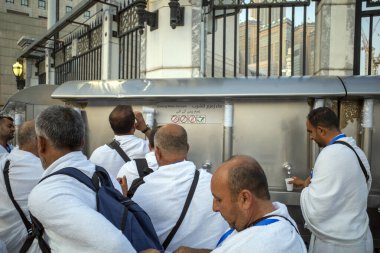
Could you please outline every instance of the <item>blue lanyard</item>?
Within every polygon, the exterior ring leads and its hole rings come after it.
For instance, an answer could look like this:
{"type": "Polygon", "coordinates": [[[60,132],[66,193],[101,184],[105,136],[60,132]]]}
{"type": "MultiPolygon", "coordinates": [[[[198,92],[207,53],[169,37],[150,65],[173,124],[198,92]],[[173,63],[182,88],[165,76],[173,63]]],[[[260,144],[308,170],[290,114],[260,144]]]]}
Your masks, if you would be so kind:
{"type": "MultiPolygon", "coordinates": [[[[328,144],[329,145],[333,144],[334,143],[338,140],[347,136],[344,134],[340,134],[338,135],[331,140],[328,144]]],[[[310,176],[312,179],[313,177],[313,171],[311,171],[310,176]]]]}
{"type": "MultiPolygon", "coordinates": [[[[263,226],[271,224],[280,221],[277,219],[264,219],[257,223],[252,225],[253,226],[263,226]]],[[[219,240],[216,246],[216,248],[220,246],[225,239],[230,235],[232,234],[232,233],[235,229],[232,228],[226,232],[222,236],[219,240]]]]}
{"type": "Polygon", "coordinates": [[[6,144],[5,148],[9,154],[11,151],[11,146],[7,144],[6,144]]]}
{"type": "Polygon", "coordinates": [[[235,230],[232,228],[226,232],[222,236],[219,240],[216,246],[216,248],[219,247],[222,242],[235,230]]]}
{"type": "Polygon", "coordinates": [[[329,145],[333,144],[334,143],[339,139],[346,137],[346,135],[344,134],[340,134],[338,135],[331,140],[328,144],[329,145]]]}

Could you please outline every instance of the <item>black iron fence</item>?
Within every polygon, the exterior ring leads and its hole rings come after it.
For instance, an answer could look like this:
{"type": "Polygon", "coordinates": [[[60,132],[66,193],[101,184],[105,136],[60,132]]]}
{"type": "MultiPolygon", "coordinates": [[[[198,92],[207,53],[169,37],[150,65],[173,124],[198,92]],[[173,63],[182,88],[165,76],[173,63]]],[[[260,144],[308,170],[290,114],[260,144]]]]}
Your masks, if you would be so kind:
{"type": "Polygon", "coordinates": [[[358,0],[356,4],[356,13],[354,51],[354,75],[379,75],[380,73],[380,1],[378,0],[358,0]]]}
{"type": "Polygon", "coordinates": [[[37,71],[38,70],[36,74],[37,74],[38,78],[38,84],[46,84],[46,76],[45,61],[46,60],[42,59],[36,62],[37,71]]]}
{"type": "Polygon", "coordinates": [[[136,8],[139,1],[128,0],[128,1],[123,3],[118,12],[118,33],[120,50],[119,59],[119,79],[135,79],[140,78],[141,54],[141,27],[138,23],[138,18],[136,8]]]}
{"type": "Polygon", "coordinates": [[[285,1],[262,1],[246,0],[242,1],[228,0],[210,0],[209,5],[209,14],[212,20],[207,39],[206,75],[211,77],[250,76],[312,75],[314,71],[315,11],[315,3],[309,0],[285,1]]]}
{"type": "Polygon", "coordinates": [[[61,84],[66,81],[75,80],[97,80],[101,79],[101,64],[102,46],[101,48],[102,40],[102,26],[101,19],[96,19],[91,25],[86,27],[66,40],[64,44],[54,53],[55,71],[55,84],[61,84]]]}

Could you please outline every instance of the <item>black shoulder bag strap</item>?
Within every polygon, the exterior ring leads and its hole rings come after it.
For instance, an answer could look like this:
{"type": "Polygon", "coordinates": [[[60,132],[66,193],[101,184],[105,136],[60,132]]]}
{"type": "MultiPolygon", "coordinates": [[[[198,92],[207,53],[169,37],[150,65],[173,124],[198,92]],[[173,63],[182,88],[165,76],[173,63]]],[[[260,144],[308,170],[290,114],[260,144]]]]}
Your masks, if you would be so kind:
{"type": "Polygon", "coordinates": [[[166,249],[170,243],[180,226],[187,212],[194,194],[199,178],[199,174],[201,173],[196,168],[194,178],[192,183],[187,197],[182,211],[180,216],[177,222],[163,243],[163,248],[166,249]]]}
{"type": "Polygon", "coordinates": [[[142,159],[134,159],[134,160],[136,163],[137,170],[140,178],[145,177],[147,175],[148,175],[153,172],[153,170],[149,168],[149,166],[146,159],[144,158],[140,158],[142,159]]]}
{"type": "MultiPolygon", "coordinates": [[[[51,253],[51,250],[49,246],[43,238],[44,230],[44,228],[37,218],[35,218],[29,211],[32,222],[33,236],[33,238],[38,238],[38,243],[40,248],[43,253],[51,253]]],[[[27,249],[23,251],[24,246],[20,251],[20,253],[26,253],[27,251],[27,249]]]]}
{"type": "Polygon", "coordinates": [[[126,153],[122,150],[118,141],[114,140],[111,143],[107,144],[109,147],[117,151],[120,156],[122,157],[125,162],[129,162],[130,160],[130,159],[126,153]]]}
{"type": "Polygon", "coordinates": [[[10,162],[11,161],[7,160],[3,171],[5,184],[8,194],[12,202],[19,214],[26,228],[28,235],[28,236],[21,249],[20,252],[26,252],[30,247],[34,239],[32,235],[32,226],[19,205],[18,204],[14,198],[10,183],[9,176],[9,168],[10,162]]]}
{"type": "Polygon", "coordinates": [[[336,144],[341,144],[346,146],[350,148],[355,154],[358,160],[362,171],[366,179],[366,182],[368,182],[369,178],[369,176],[367,172],[365,167],[362,162],[355,150],[351,145],[346,142],[341,141],[337,141],[333,143],[336,144]]]}

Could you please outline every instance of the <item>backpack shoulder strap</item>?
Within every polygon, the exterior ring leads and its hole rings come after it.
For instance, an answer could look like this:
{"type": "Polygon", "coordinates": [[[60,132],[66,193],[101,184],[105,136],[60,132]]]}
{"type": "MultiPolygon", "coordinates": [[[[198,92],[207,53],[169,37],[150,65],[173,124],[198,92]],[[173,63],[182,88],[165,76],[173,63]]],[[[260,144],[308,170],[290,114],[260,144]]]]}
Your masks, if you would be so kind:
{"type": "Polygon", "coordinates": [[[144,158],[140,158],[142,159],[134,159],[134,160],[136,163],[137,170],[140,178],[142,178],[146,176],[153,172],[153,170],[149,168],[149,166],[146,159],[144,158]]]}
{"type": "Polygon", "coordinates": [[[166,249],[170,243],[173,238],[175,234],[179,228],[187,212],[194,194],[199,178],[200,171],[197,169],[196,168],[194,178],[191,185],[190,189],[183,208],[180,216],[177,222],[165,240],[162,245],[163,245],[164,249],[166,249]]]}
{"type": "Polygon", "coordinates": [[[143,177],[139,177],[141,178],[135,178],[137,179],[133,180],[131,186],[129,187],[127,196],[130,198],[132,198],[139,186],[140,186],[146,182],[144,181],[143,177]]]}
{"type": "MultiPolygon", "coordinates": [[[[100,183],[104,186],[107,186],[113,188],[114,188],[114,186],[108,172],[102,167],[97,165],[96,164],[95,171],[93,178],[93,182],[94,182],[94,178],[96,175],[99,181],[100,179],[100,183]]],[[[96,185],[98,185],[97,183],[96,185]]]]}
{"type": "Polygon", "coordinates": [[[131,160],[126,153],[122,150],[118,141],[114,140],[108,144],[107,145],[112,149],[116,150],[121,157],[122,157],[125,162],[127,162],[131,160]]]}
{"type": "Polygon", "coordinates": [[[88,187],[94,191],[96,191],[97,190],[92,180],[86,175],[81,171],[73,167],[66,167],[49,175],[40,180],[40,182],[52,176],[57,175],[66,175],[74,178],[80,182],[84,184],[88,187]]]}
{"type": "Polygon", "coordinates": [[[366,182],[368,182],[369,178],[369,176],[364,165],[363,164],[360,158],[355,150],[351,145],[346,142],[341,141],[337,141],[333,143],[336,144],[341,144],[346,146],[352,150],[355,154],[357,158],[360,165],[362,171],[366,179],[366,182]]]}

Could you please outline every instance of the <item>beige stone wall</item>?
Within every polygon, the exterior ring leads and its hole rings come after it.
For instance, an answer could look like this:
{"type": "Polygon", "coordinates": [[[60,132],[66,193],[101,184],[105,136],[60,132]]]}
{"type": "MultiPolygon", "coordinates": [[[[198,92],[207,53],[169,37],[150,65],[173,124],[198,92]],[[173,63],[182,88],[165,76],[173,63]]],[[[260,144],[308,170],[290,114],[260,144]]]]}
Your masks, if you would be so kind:
{"type": "MultiPolygon", "coordinates": [[[[21,36],[25,35],[34,38],[39,38],[46,30],[46,19],[40,18],[35,18],[21,14],[7,13],[5,8],[4,1],[1,1],[0,12],[0,105],[4,105],[9,97],[17,91],[15,78],[12,71],[12,66],[16,61],[16,56],[21,50],[17,43],[21,36]]],[[[21,5],[17,2],[20,0],[15,0],[15,5],[21,5]]]]}
{"type": "MultiPolygon", "coordinates": [[[[47,20],[48,0],[46,0],[46,8],[42,9],[38,7],[38,0],[29,0],[29,6],[21,6],[21,0],[14,0],[14,3],[8,3],[4,0],[0,0],[0,5],[0,106],[4,105],[10,96],[17,92],[15,76],[14,78],[12,71],[12,66],[16,61],[16,57],[19,52],[21,52],[21,48],[17,45],[17,41],[23,36],[39,39],[46,32],[47,20]]],[[[81,0],[60,0],[60,18],[66,14],[66,6],[71,6],[73,9],[81,0]]],[[[99,7],[92,7],[90,15],[93,15],[99,7]]],[[[82,15],[78,20],[79,22],[83,22],[87,19],[82,15]]]]}

